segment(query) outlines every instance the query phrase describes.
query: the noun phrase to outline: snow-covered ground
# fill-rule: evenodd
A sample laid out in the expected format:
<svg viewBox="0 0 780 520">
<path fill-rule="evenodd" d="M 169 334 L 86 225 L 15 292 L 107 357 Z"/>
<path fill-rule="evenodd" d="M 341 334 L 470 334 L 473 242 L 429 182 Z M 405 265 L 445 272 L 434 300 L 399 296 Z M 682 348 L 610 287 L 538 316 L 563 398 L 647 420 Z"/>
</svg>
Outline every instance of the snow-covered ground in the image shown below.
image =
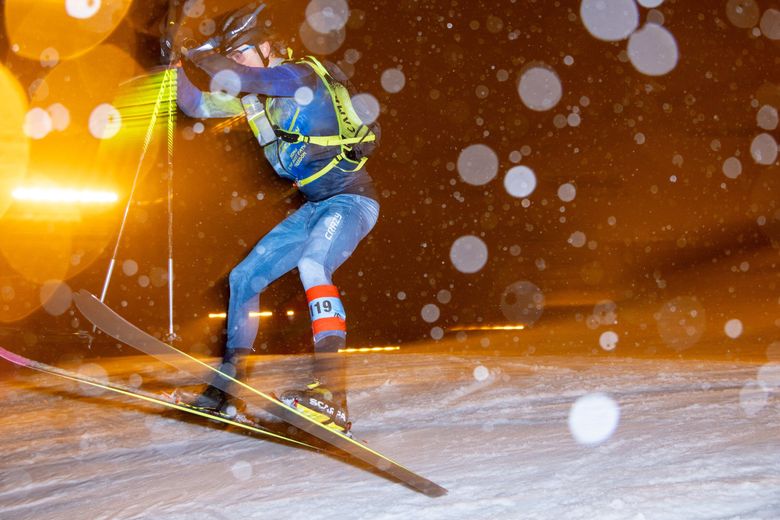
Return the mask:
<svg viewBox="0 0 780 520">
<path fill-rule="evenodd" d="M 763 365 L 731 362 L 550 357 L 501 357 L 423 353 L 419 349 L 412 353 L 360 354 L 350 358 L 351 406 L 357 434 L 372 446 L 449 489 L 448 496 L 433 499 L 336 458 L 224 430 L 120 396 L 100 395 L 71 383 L 25 370 L 6 372 L 0 385 L 2 450 L 0 462 L 0 517 L 7 519 L 304 519 L 474 519 L 764 519 L 780 519 L 780 403 L 778 392 L 756 382 Z M 619 411 L 619 423 L 611 436 L 596 444 L 578 444 L 569 421 L 575 401 L 589 394 L 609 396 L 616 408 L 598 411 L 604 419 Z M 146 356 L 97 360 L 112 380 L 151 387 L 183 383 L 189 380 Z M 255 358 L 252 382 L 265 389 L 277 389 L 290 374 L 301 375 L 301 360 L 269 357 Z M 94 373 L 101 368 L 88 364 L 71 367 Z"/>
</svg>

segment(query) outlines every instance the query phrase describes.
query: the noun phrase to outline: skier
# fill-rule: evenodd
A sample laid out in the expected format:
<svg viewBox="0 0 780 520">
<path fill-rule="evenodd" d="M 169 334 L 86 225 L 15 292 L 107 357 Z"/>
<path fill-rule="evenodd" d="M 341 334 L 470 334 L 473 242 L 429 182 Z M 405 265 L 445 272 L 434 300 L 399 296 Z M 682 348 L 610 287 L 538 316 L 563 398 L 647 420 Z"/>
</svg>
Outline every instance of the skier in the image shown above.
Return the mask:
<svg viewBox="0 0 780 520">
<path fill-rule="evenodd" d="M 297 266 L 309 305 L 314 345 L 313 379 L 308 386 L 283 392 L 280 400 L 335 430 L 346 434 L 350 427 L 347 406 L 344 355 L 338 353 L 346 344 L 346 314 L 332 275 L 374 226 L 380 213 L 374 186 L 364 167 L 368 155 L 376 145 L 378 127 L 364 125 L 354 111 L 346 86 L 346 77 L 335 67 L 310 57 L 294 62 L 285 43 L 274 38 L 273 26 L 260 16 L 266 5 L 251 4 L 230 15 L 219 27 L 218 35 L 196 48 L 183 52 L 184 59 L 213 78 L 222 72 L 240 80 L 243 98 L 230 97 L 222 93 L 201 92 L 190 80 L 182 67 L 178 67 L 178 106 L 190 117 L 233 117 L 243 113 L 276 174 L 295 183 L 307 202 L 264 236 L 229 276 L 230 293 L 227 317 L 227 338 L 220 370 L 239 379 L 245 376 L 246 360 L 258 332 L 259 294 L 274 281 Z M 224 411 L 231 400 L 231 382 L 218 375 L 195 402 L 196 406 Z"/>
</svg>

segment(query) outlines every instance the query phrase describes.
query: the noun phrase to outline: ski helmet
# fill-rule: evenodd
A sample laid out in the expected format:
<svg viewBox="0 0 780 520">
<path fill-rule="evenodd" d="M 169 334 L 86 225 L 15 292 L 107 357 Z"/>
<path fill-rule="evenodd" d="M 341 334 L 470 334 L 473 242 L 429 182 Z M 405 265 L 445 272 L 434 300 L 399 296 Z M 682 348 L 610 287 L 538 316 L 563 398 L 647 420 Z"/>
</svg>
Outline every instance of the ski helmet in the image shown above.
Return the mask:
<svg viewBox="0 0 780 520">
<path fill-rule="evenodd" d="M 267 39 L 269 33 L 264 26 L 263 21 L 259 19 L 259 14 L 266 8 L 266 4 L 262 2 L 258 5 L 252 4 L 239 9 L 227 17 L 221 26 L 221 51 L 227 54 L 237 49 L 244 45 L 257 45 Z"/>
</svg>

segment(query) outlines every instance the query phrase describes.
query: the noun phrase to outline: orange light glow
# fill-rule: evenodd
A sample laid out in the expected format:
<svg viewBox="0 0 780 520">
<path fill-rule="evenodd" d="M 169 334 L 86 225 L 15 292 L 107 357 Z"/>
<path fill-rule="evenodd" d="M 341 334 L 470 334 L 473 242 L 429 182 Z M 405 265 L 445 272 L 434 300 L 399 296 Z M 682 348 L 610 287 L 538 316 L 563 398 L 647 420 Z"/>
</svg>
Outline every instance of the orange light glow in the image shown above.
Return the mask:
<svg viewBox="0 0 780 520">
<path fill-rule="evenodd" d="M 523 325 L 502 325 L 492 326 L 487 325 L 483 326 L 470 326 L 454 327 L 449 330 L 456 331 L 482 331 L 501 330 L 505 331 L 510 330 L 524 330 L 525 326 Z"/>
<path fill-rule="evenodd" d="M 401 347 L 397 346 L 388 346 L 386 347 L 369 347 L 355 348 L 339 349 L 338 352 L 341 353 L 359 353 L 376 352 L 399 351 Z"/>
<path fill-rule="evenodd" d="M 263 311 L 259 312 L 250 312 L 248 317 L 269 317 L 274 314 L 270 311 Z M 228 315 L 224 312 L 219 313 L 208 313 L 208 317 L 212 319 L 225 319 Z"/>
<path fill-rule="evenodd" d="M 22 131 L 28 107 L 25 93 L 18 81 L 8 69 L 0 64 L 0 97 L 4 100 L 0 105 L 0 120 L 4 121 L 0 130 L 0 156 L 3 162 L 3 172 L 0 176 L 0 218 L 13 202 L 9 195 L 11 190 L 25 179 L 29 162 L 30 146 L 29 140 Z"/>
<path fill-rule="evenodd" d="M 115 192 L 83 189 L 48 187 L 19 187 L 12 191 L 13 200 L 40 203 L 94 204 L 107 204 L 114 203 L 118 200 L 118 196 Z"/>
<path fill-rule="evenodd" d="M 91 0 L 52 1 L 6 0 L 4 4 L 5 26 L 13 52 L 25 57 L 36 60 L 40 59 L 44 64 L 55 64 L 60 60 L 66 60 L 83 54 L 98 45 L 110 35 L 122 21 L 132 4 L 132 0 L 103 0 L 99 2 Z"/>
</svg>

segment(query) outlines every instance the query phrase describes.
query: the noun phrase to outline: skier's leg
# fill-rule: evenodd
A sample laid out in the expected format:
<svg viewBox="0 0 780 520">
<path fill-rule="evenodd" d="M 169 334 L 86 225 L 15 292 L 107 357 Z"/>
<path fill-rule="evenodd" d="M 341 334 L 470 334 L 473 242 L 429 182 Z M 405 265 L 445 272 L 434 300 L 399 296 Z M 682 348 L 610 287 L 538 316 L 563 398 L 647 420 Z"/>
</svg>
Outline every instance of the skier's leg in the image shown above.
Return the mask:
<svg viewBox="0 0 780 520">
<path fill-rule="evenodd" d="M 349 258 L 360 242 L 372 229 L 378 219 L 379 205 L 372 199 L 358 195 L 342 194 L 317 204 L 313 218 L 314 222 L 298 264 L 301 279 L 309 301 L 315 345 L 325 338 L 333 336 L 345 338 L 346 334 L 344 310 L 332 281 L 333 272 Z"/>
<path fill-rule="evenodd" d="M 279 224 L 260 240 L 243 261 L 232 270 L 229 276 L 230 294 L 227 317 L 227 337 L 226 350 L 251 349 L 258 332 L 259 320 L 259 294 L 271 283 L 296 267 L 298 261 L 304 249 L 307 237 L 306 223 L 313 209 L 306 204 Z"/>
<path fill-rule="evenodd" d="M 354 251 L 361 240 L 370 232 L 378 218 L 379 205 L 374 200 L 356 195 L 344 194 L 318 204 L 315 215 L 315 221 L 298 266 L 309 304 L 315 350 L 313 371 L 315 376 L 329 392 L 324 395 L 326 399 L 342 407 L 346 414 L 346 356 L 337 352 L 346 345 L 346 314 L 337 289 L 332 283 L 332 274 Z"/>
</svg>

